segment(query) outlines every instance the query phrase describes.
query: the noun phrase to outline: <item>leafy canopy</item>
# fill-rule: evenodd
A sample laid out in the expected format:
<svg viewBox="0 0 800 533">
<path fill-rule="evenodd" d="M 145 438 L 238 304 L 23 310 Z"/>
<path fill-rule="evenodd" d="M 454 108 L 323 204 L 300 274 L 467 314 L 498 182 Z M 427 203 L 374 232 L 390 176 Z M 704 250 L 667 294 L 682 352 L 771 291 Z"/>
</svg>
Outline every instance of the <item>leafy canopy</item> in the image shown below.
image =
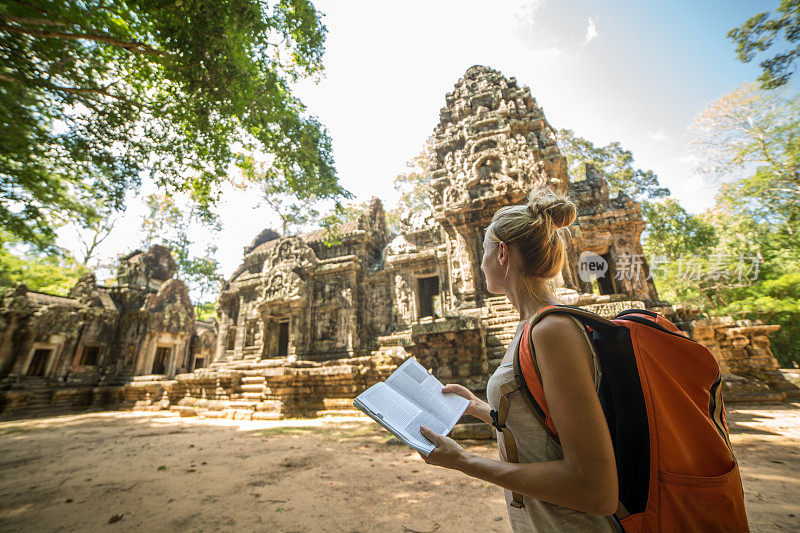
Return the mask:
<svg viewBox="0 0 800 533">
<path fill-rule="evenodd" d="M 207 231 L 216 231 L 220 227 L 207 223 L 203 224 L 195 209 L 191 207 L 187 208 L 179 204 L 170 194 L 151 194 L 145 199 L 148 210 L 142 220 L 142 248 L 147 249 L 156 243 L 169 248 L 178 267 L 177 278 L 185 282 L 195 303 L 204 303 L 216 299 L 222 279 L 218 262 L 215 258 L 216 246 L 211 243 L 197 254 L 197 247 L 189 237 L 190 229 L 200 226 Z"/>
<path fill-rule="evenodd" d="M 797 235 L 800 230 L 800 94 L 791 94 L 785 90 L 763 91 L 754 84 L 745 84 L 708 105 L 694 120 L 690 128 L 693 138 L 690 147 L 697 162 L 696 169 L 712 181 L 729 181 L 721 185 L 721 201 L 726 212 L 748 216 L 757 222 L 785 228 L 789 235 Z"/>
<path fill-rule="evenodd" d="M 0 226 L 24 241 L 45 248 L 53 245 L 56 228 L 68 220 L 96 221 L 98 206 L 122 208 L 126 190 L 137 187 L 144 170 L 165 190 L 189 192 L 198 202 L 199 213 L 207 219 L 231 163 L 236 162 L 239 150 L 270 153 L 270 163 L 296 194 L 335 198 L 344 193 L 335 176 L 329 138 L 325 129 L 290 91 L 293 80 L 319 74 L 326 30 L 309 0 L 281 0 L 271 3 L 256 0 L 131 0 L 120 3 L 101 0 L 10 0 L 0 5 Z"/>
<path fill-rule="evenodd" d="M 576 135 L 572 130 L 560 129 L 557 137 L 560 150 L 567 160 L 571 180 L 578 181 L 585 178 L 585 164 L 589 163 L 595 166 L 607 181 L 610 191 L 621 191 L 637 201 L 667 197 L 671 193 L 668 189 L 660 186 L 657 175 L 651 170 L 644 170 L 635 168 L 633 155 L 631 151 L 624 149 L 619 142 L 612 142 L 605 146 L 596 146 L 590 141 Z"/>
<path fill-rule="evenodd" d="M 641 205 L 644 217 L 647 222 L 647 232 L 646 237 L 642 244 L 646 255 L 652 255 L 663 256 L 672 260 L 687 255 L 704 253 L 717 244 L 718 238 L 714 226 L 700 218 L 689 213 L 674 198 L 667 198 L 662 201 L 656 202 L 646 202 Z"/>
<path fill-rule="evenodd" d="M 419 154 L 405 163 L 406 171 L 397 175 L 393 182 L 395 190 L 400 193 L 397 207 L 387 213 L 387 221 L 390 234 L 399 234 L 407 218 L 412 214 L 423 215 L 432 213 L 433 209 L 430 194 L 431 188 L 430 184 L 432 177 L 430 167 L 434 157 L 434 137 L 430 136 L 425 142 Z"/>
<path fill-rule="evenodd" d="M 738 58 L 745 63 L 751 62 L 758 53 L 783 48 L 760 62 L 762 72 L 758 79 L 763 89 L 774 89 L 787 84 L 794 73 L 796 60 L 800 57 L 800 0 L 782 0 L 773 16 L 768 12 L 757 13 L 740 26 L 729 31 L 727 36 L 734 41 Z"/>
<path fill-rule="evenodd" d="M 712 102 L 697 116 L 690 130 L 694 136 L 691 147 L 698 164 L 696 169 L 713 181 L 721 182 L 714 207 L 703 215 L 703 220 L 715 228 L 718 242 L 709 252 L 730 257 L 741 256 L 758 258 L 760 263 L 757 278 L 750 283 L 722 285 L 700 284 L 696 287 L 708 303 L 707 310 L 713 314 L 732 315 L 737 318 L 756 318 L 768 323 L 781 325 L 781 329 L 770 337 L 772 350 L 782 365 L 800 362 L 800 309 L 798 305 L 800 289 L 800 139 L 797 132 L 800 125 L 800 96 L 782 88 L 766 91 L 753 84 L 746 84 Z"/>
<path fill-rule="evenodd" d="M 5 290 L 13 287 L 18 283 L 24 283 L 29 289 L 57 295 L 66 296 L 72 287 L 87 270 L 84 266 L 80 264 L 69 254 L 46 254 L 34 249 L 27 248 L 6 231 L 0 229 L 0 294 Z"/>
</svg>

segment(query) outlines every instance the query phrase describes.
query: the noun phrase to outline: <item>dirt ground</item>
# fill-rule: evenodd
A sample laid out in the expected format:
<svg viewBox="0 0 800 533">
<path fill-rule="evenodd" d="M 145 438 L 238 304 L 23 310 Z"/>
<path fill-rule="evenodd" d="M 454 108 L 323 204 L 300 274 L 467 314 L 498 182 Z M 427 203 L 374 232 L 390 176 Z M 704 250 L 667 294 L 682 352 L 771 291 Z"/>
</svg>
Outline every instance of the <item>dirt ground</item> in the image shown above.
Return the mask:
<svg viewBox="0 0 800 533">
<path fill-rule="evenodd" d="M 367 419 L 347 418 L 274 422 L 233 422 L 127 412 L 107 412 L 0 423 L 0 531 L 295 531 L 390 532 L 509 531 L 501 489 L 458 473 L 425 465 L 413 450 L 397 443 L 386 432 Z M 735 449 L 742 470 L 749 518 L 753 531 L 800 530 L 800 403 L 771 406 L 736 406 L 727 413 Z M 473 453 L 495 457 L 497 452 L 493 442 L 464 442 Z"/>
</svg>

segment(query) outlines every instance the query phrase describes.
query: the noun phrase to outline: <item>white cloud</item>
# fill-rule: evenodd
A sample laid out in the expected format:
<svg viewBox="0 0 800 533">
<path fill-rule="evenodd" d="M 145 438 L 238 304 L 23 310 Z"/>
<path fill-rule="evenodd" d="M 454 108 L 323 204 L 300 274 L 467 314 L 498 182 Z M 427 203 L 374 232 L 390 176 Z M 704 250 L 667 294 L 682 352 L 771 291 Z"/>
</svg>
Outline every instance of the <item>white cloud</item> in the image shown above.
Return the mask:
<svg viewBox="0 0 800 533">
<path fill-rule="evenodd" d="M 658 130 L 656 131 L 652 131 L 647 134 L 648 138 L 653 141 L 657 142 L 661 142 L 669 140 L 671 138 L 662 130 Z"/>
<path fill-rule="evenodd" d="M 598 36 L 596 25 L 593 19 L 590 16 L 588 20 L 588 25 L 586 31 L 584 39 L 584 45 L 586 45 L 593 40 Z"/>
</svg>

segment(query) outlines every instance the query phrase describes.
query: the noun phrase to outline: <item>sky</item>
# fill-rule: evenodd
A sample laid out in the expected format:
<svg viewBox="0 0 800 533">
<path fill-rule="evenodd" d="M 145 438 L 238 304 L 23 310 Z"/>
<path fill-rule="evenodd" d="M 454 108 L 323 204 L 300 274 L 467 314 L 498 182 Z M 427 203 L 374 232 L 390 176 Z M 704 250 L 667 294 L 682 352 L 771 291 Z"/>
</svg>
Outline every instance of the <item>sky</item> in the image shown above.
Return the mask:
<svg viewBox="0 0 800 533">
<path fill-rule="evenodd" d="M 693 173 L 687 151 L 689 123 L 704 106 L 759 75 L 758 65 L 739 63 L 726 33 L 758 12 L 774 10 L 779 1 L 733 0 L 673 0 L 669 2 L 564 0 L 508 1 L 439 1 L 369 2 L 316 0 L 327 30 L 324 76 L 317 82 L 301 81 L 295 93 L 329 130 L 339 182 L 361 202 L 377 195 L 388 209 L 398 202 L 393 180 L 419 151 L 437 123 L 447 93 L 472 64 L 490 66 L 528 86 L 550 123 L 557 129 L 566 128 L 600 146 L 616 140 L 634 154 L 636 167 L 655 171 L 661 182 L 689 212 L 699 213 L 713 204 L 715 187 Z M 265 227 L 277 227 L 276 218 L 250 193 L 226 190 L 218 209 L 222 230 L 216 236 L 199 227 L 193 233 L 199 250 L 213 238 L 224 276 L 229 277 L 241 261 L 243 248 Z M 140 198 L 132 198 L 122 219 L 99 251 L 106 258 L 131 250 L 141 241 L 140 231 L 143 208 Z M 66 230 L 59 242 L 72 250 L 77 246 L 74 231 Z M 152 186 L 144 185 L 141 195 L 152 191 Z"/>
</svg>

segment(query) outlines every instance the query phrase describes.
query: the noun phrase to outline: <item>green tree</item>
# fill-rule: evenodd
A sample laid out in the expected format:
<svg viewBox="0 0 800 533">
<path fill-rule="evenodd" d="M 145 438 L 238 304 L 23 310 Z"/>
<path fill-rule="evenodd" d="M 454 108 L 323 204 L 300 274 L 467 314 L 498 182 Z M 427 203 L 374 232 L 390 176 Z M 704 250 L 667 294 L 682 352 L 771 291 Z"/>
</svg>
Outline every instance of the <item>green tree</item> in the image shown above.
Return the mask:
<svg viewBox="0 0 800 533">
<path fill-rule="evenodd" d="M 91 221 L 77 232 L 80 249 L 78 257 L 79 263 L 88 269 L 91 263 L 95 263 L 95 261 L 99 247 L 110 235 L 119 219 L 113 211 L 107 209 L 100 211 L 99 217 Z"/>
<path fill-rule="evenodd" d="M 87 272 L 86 268 L 78 262 L 69 254 L 48 254 L 27 246 L 4 230 L 0 229 L 0 292 L 14 286 L 18 283 L 24 283 L 29 289 L 57 295 L 65 296 L 83 274 Z"/>
<path fill-rule="evenodd" d="M 430 136 L 426 141 L 420 153 L 406 163 L 406 171 L 397 175 L 393 182 L 395 190 L 400 193 L 397 207 L 387 212 L 387 222 L 389 233 L 395 235 L 401 231 L 402 217 L 410 213 L 431 213 L 433 208 L 431 201 L 430 192 L 431 173 L 430 168 L 434 156 L 433 149 L 434 137 Z"/>
<path fill-rule="evenodd" d="M 216 321 L 217 315 L 218 301 L 214 300 L 215 301 L 211 301 L 195 305 L 195 317 L 197 320 L 208 321 Z"/>
<path fill-rule="evenodd" d="M 56 228 L 67 220 L 89 223 L 98 218 L 97 205 L 122 208 L 126 191 L 137 186 L 144 170 L 165 190 L 189 192 L 198 204 L 198 216 L 208 217 L 231 164 L 238 159 L 237 151 L 269 153 L 271 167 L 283 177 L 291 191 L 333 199 L 344 193 L 335 176 L 330 141 L 325 129 L 292 93 L 291 84 L 300 78 L 319 75 L 326 31 L 314 6 L 307 0 L 281 0 L 271 3 L 255 0 L 134 0 L 122 3 L 93 0 L 9 0 L 0 6 L 0 227 L 24 241 L 46 248 L 53 246 Z"/>
<path fill-rule="evenodd" d="M 642 242 L 643 250 L 648 260 L 651 273 L 661 298 L 669 301 L 687 303 L 705 307 L 709 305 L 709 290 L 706 283 L 693 278 L 692 271 L 698 268 L 707 268 L 709 261 L 705 256 L 718 242 L 716 228 L 701 217 L 688 213 L 675 198 L 664 198 L 641 204 L 643 215 L 647 223 Z"/>
<path fill-rule="evenodd" d="M 752 84 L 746 84 L 708 105 L 695 119 L 690 129 L 693 134 L 691 148 L 698 162 L 697 170 L 713 182 L 722 182 L 717 199 L 716 225 L 722 229 L 723 245 L 729 250 L 736 252 L 746 251 L 762 253 L 767 273 L 772 276 L 800 267 L 796 258 L 800 253 L 797 238 L 800 233 L 800 109 L 800 95 L 791 95 L 783 91 L 764 91 Z"/>
<path fill-rule="evenodd" d="M 711 293 L 709 312 L 713 314 L 729 314 L 737 318 L 757 319 L 782 325 L 778 333 L 771 336 L 773 351 L 781 363 L 800 362 L 800 325 L 797 304 L 800 286 L 800 165 L 798 131 L 800 124 L 800 98 L 784 89 L 765 91 L 753 84 L 745 84 L 710 104 L 697 116 L 691 128 L 693 134 L 692 151 L 698 162 L 697 169 L 711 181 L 720 184 L 714 208 L 704 215 L 704 220 L 714 226 L 719 240 L 712 252 L 720 255 L 750 259 L 758 268 L 756 277 L 744 283 L 732 283 L 719 286 Z"/>
<path fill-rule="evenodd" d="M 702 253 L 716 245 L 718 240 L 714 226 L 699 217 L 688 213 L 674 198 L 666 198 L 656 202 L 649 202 L 642 204 L 643 214 L 647 222 L 646 234 L 642 244 L 645 253 L 665 257 L 671 260 L 676 260 L 681 256 Z"/>
<path fill-rule="evenodd" d="M 619 142 L 612 142 L 605 146 L 596 146 L 590 141 L 576 135 L 572 130 L 562 129 L 558 131 L 557 139 L 560 151 L 566 158 L 571 178 L 575 181 L 584 180 L 585 164 L 589 163 L 594 165 L 607 181 L 610 191 L 621 191 L 638 201 L 643 201 L 667 197 L 670 193 L 669 189 L 660 186 L 657 175 L 651 170 L 642 170 L 635 167 L 633 154 L 628 150 L 624 149 Z"/>
<path fill-rule="evenodd" d="M 222 280 L 218 262 L 215 258 L 216 246 L 210 244 L 198 255 L 193 250 L 193 242 L 189 237 L 190 229 L 199 225 L 208 230 L 216 231 L 220 228 L 202 219 L 192 205 L 187 211 L 180 206 L 170 194 L 152 194 L 144 198 L 149 212 L 142 219 L 143 236 L 141 246 L 146 249 L 155 244 L 160 244 L 170 249 L 178 267 L 177 277 L 186 283 L 196 304 L 202 304 L 215 300 Z"/>
<path fill-rule="evenodd" d="M 800 159 L 800 95 L 791 93 L 786 90 L 764 91 L 753 83 L 745 83 L 707 106 L 694 118 L 690 127 L 691 138 L 690 151 L 697 161 L 696 170 L 713 182 L 723 181 L 727 178 L 740 177 L 756 168 L 761 167 L 772 175 L 774 189 L 788 195 L 788 201 L 795 201 L 800 190 L 800 175 L 797 170 Z"/>
<path fill-rule="evenodd" d="M 782 0 L 773 16 L 768 12 L 757 13 L 740 26 L 729 31 L 727 36 L 734 41 L 739 60 L 745 63 L 751 62 L 758 53 L 766 52 L 771 49 L 782 49 L 770 57 L 763 59 L 760 63 L 762 72 L 758 79 L 764 89 L 773 89 L 787 84 L 794 72 L 795 63 L 800 54 L 800 0 Z"/>
<path fill-rule="evenodd" d="M 770 335 L 771 348 L 782 367 L 787 367 L 800 363 L 800 305 L 800 272 L 782 274 L 775 278 L 765 280 L 759 284 L 738 289 L 733 296 L 731 303 L 719 310 L 721 314 L 728 314 L 738 317 L 758 318 L 769 324 L 777 324 L 781 326 L 780 330 Z"/>
<path fill-rule="evenodd" d="M 306 192 L 298 193 L 292 190 L 291 186 L 282 174 L 263 162 L 256 162 L 251 158 L 246 158 L 239 165 L 245 180 L 239 187 L 246 188 L 254 184 L 259 193 L 261 203 L 270 209 L 280 220 L 281 225 L 280 232 L 283 237 L 295 234 L 310 223 L 318 220 L 320 215 L 318 205 L 325 198 L 313 192 Z M 343 195 L 349 197 L 349 192 Z"/>
</svg>

